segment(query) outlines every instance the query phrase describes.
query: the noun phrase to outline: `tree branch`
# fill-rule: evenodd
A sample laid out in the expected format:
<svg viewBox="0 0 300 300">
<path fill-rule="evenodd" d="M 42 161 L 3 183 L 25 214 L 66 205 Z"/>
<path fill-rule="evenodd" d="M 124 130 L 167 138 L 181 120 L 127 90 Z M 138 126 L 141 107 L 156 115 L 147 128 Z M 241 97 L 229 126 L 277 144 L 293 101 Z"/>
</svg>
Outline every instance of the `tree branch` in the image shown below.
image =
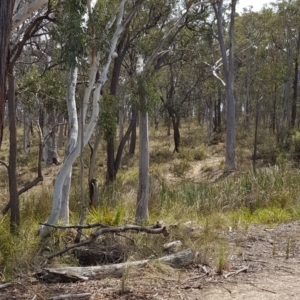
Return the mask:
<svg viewBox="0 0 300 300">
<path fill-rule="evenodd" d="M 111 226 L 106 226 L 102 224 L 99 224 L 100 227 L 96 232 L 92 233 L 91 238 L 85 241 L 68 246 L 63 249 L 59 251 L 54 253 L 46 258 L 42 265 L 43 267 L 47 264 L 49 260 L 57 256 L 59 256 L 67 252 L 72 249 L 76 248 L 90 244 L 96 240 L 101 234 L 110 233 L 118 233 L 128 231 L 145 232 L 151 234 L 163 234 L 164 236 L 168 236 L 169 232 L 166 226 L 161 221 L 157 221 L 157 223 L 153 226 L 147 227 L 135 225 L 127 225 L 115 227 Z M 41 223 L 41 225 L 48 226 L 56 228 L 61 228 L 65 229 L 70 228 L 75 228 L 79 229 L 96 227 L 96 224 L 86 225 L 81 225 L 61 226 L 57 226 L 45 223 Z"/>
</svg>

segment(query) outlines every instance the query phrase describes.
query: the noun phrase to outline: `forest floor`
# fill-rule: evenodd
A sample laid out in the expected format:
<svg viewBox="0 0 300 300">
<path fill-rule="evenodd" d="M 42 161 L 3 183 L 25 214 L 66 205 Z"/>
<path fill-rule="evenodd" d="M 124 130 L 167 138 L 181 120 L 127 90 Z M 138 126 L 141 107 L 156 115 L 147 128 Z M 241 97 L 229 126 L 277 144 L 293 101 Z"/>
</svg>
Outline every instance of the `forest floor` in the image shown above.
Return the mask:
<svg viewBox="0 0 300 300">
<path fill-rule="evenodd" d="M 251 299 L 255 300 L 270 299 L 300 299 L 300 221 L 296 221 L 273 225 L 251 225 L 245 229 L 230 229 L 218 233 L 226 243 L 222 275 L 218 270 L 217 264 L 209 259 L 209 252 L 205 261 L 196 257 L 194 262 L 189 268 L 181 270 L 157 270 L 150 264 L 146 267 L 140 269 L 132 268 L 121 278 L 108 278 L 101 280 L 94 280 L 72 283 L 43 283 L 25 273 L 18 278 L 7 287 L 0 286 L 0 300 L 66 299 L 94 299 L 100 300 L 125 299 L 137 300 L 142 299 L 157 299 L 212 300 L 222 298 L 222 300 L 233 299 Z M 223 156 L 217 154 L 209 157 L 203 162 L 194 162 L 192 168 L 187 172 L 186 177 L 194 181 L 199 180 L 215 180 L 223 174 L 219 166 L 222 162 Z M 168 181 L 173 182 L 177 180 L 173 175 L 166 174 Z M 82 297 L 85 293 L 89 293 L 85 297 L 79 298 L 81 293 Z M 63 298 L 62 295 L 68 295 L 68 298 Z"/>
<path fill-rule="evenodd" d="M 280 224 L 273 228 L 269 228 L 264 225 L 252 225 L 246 230 L 240 230 L 223 233 L 224 237 L 228 242 L 228 265 L 223 274 L 218 274 L 215 268 L 208 263 L 206 265 L 194 263 L 188 269 L 166 273 L 154 272 L 148 268 L 130 270 L 126 278 L 97 280 L 72 283 L 63 283 L 47 284 L 41 283 L 36 280 L 21 279 L 9 287 L 0 290 L 0 300 L 23 299 L 51 299 L 56 296 L 68 294 L 76 294 L 91 293 L 86 297 L 80 299 L 105 299 L 109 300 L 116 299 L 166 299 L 205 300 L 222 298 L 223 300 L 232 299 L 281 299 L 300 299 L 300 221 Z"/>
</svg>

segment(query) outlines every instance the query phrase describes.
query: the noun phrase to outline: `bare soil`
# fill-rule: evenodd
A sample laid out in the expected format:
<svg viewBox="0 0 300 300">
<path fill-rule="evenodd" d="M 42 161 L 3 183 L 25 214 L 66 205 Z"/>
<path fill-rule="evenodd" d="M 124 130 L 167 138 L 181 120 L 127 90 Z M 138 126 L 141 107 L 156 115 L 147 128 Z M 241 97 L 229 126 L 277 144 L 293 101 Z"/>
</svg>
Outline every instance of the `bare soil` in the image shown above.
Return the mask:
<svg viewBox="0 0 300 300">
<path fill-rule="evenodd" d="M 189 269 L 172 271 L 168 270 L 159 271 L 150 266 L 145 269 L 131 270 L 122 278 L 117 279 L 109 278 L 102 280 L 72 283 L 46 284 L 30 278 L 21 278 L 9 287 L 0 289 L 0 300 L 23 299 L 51 299 L 51 297 L 67 294 L 91 293 L 87 297 L 79 299 L 101 299 L 105 300 L 120 299 L 165 299 L 206 300 L 223 298 L 221 300 L 234 299 L 253 299 L 257 300 L 264 299 L 300 299 L 300 221 L 293 222 L 280 224 L 273 228 L 269 228 L 265 225 L 250 226 L 247 230 L 229 231 L 223 234 L 228 243 L 228 267 L 222 274 L 218 274 L 215 266 L 209 264 L 203 265 L 196 261 Z M 70 297 L 66 299 L 76 299 Z"/>
</svg>

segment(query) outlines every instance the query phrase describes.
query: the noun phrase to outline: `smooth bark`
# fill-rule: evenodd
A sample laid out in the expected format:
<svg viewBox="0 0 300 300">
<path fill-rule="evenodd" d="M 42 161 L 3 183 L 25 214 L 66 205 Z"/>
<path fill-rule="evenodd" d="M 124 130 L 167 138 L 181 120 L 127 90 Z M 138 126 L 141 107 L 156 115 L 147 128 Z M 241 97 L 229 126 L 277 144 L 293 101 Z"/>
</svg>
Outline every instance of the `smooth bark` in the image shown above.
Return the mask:
<svg viewBox="0 0 300 300">
<path fill-rule="evenodd" d="M 101 70 L 99 78 L 95 85 L 96 74 L 99 68 L 100 52 L 94 53 L 94 55 L 91 59 L 92 63 L 90 71 L 88 87 L 85 90 L 82 109 L 83 119 L 85 120 L 90 97 L 93 89 L 92 110 L 88 125 L 84 131 L 82 142 L 79 134 L 76 145 L 74 148 L 65 159 L 57 176 L 55 183 L 53 194 L 53 200 L 52 209 L 49 217 L 46 223 L 55 224 L 62 216 L 62 201 L 67 201 L 70 199 L 62 199 L 62 193 L 63 185 L 67 176 L 69 176 L 73 163 L 80 154 L 82 146 L 84 147 L 89 141 L 98 122 L 99 112 L 99 101 L 101 89 L 107 80 L 108 73 L 112 58 L 114 55 L 118 40 L 127 23 L 134 13 L 136 8 L 132 10 L 126 20 L 123 22 L 124 7 L 127 0 L 122 0 L 119 8 L 118 17 L 115 30 L 110 42 L 110 49 L 109 49 L 106 62 Z M 45 236 L 49 233 L 51 229 L 50 227 L 42 226 L 40 230 L 40 235 Z M 66 211 L 63 215 L 66 224 L 68 220 L 66 219 Z M 107 25 L 110 29 L 113 24 L 112 22 Z"/>
<path fill-rule="evenodd" d="M 12 19 L 12 29 L 14 29 L 21 25 L 26 19 L 30 17 L 30 15 L 44 6 L 48 3 L 48 0 L 32 0 L 21 8 L 19 11 L 15 13 Z M 5 0 L 1 0 L 1 2 L 3 1 Z M 10 2 L 9 0 L 7 1 Z"/>
<path fill-rule="evenodd" d="M 224 31 L 223 24 L 223 0 L 219 0 L 221 1 L 216 2 L 213 6 L 217 20 L 218 32 L 218 39 L 220 47 L 222 57 L 223 67 L 223 71 L 225 79 L 226 87 L 225 85 L 227 106 L 226 113 L 226 120 L 227 124 L 226 129 L 226 144 L 225 165 L 224 172 L 228 172 L 236 170 L 236 162 L 235 153 L 236 141 L 235 118 L 235 109 L 234 86 L 234 24 L 235 14 L 236 0 L 231 0 L 231 14 L 230 18 L 229 39 L 229 47 L 228 52 L 226 49 L 224 36 L 223 31 Z"/>
</svg>

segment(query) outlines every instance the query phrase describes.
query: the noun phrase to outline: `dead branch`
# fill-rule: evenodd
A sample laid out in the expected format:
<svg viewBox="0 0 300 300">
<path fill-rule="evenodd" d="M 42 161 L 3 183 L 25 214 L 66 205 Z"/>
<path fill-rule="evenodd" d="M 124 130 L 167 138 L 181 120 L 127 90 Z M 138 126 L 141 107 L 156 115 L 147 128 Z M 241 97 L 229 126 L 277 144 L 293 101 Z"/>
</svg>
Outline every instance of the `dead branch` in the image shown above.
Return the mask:
<svg viewBox="0 0 300 300">
<path fill-rule="evenodd" d="M 185 267 L 192 263 L 194 255 L 191 249 L 186 249 L 175 254 L 164 256 L 158 259 L 153 260 L 147 259 L 139 261 L 135 261 L 122 263 L 98 266 L 78 267 L 44 268 L 39 272 L 34 275 L 38 278 L 50 282 L 75 282 L 77 281 L 101 279 L 109 277 L 121 277 L 125 268 L 134 268 L 147 266 L 146 265 L 151 262 L 156 263 L 164 263 L 169 265 L 175 268 L 180 268 Z"/>
<path fill-rule="evenodd" d="M 102 224 L 103 223 L 96 223 L 84 225 L 68 225 L 62 226 L 58 225 L 54 225 L 47 223 L 39 223 L 39 225 L 42 225 L 51 227 L 57 229 L 89 229 L 97 227 L 107 228 L 111 227 L 110 226 Z"/>
<path fill-rule="evenodd" d="M 13 285 L 13 283 L 11 282 L 7 282 L 9 283 L 0 284 L 0 290 Z"/>
<path fill-rule="evenodd" d="M 223 275 L 224 278 L 227 278 L 231 276 L 236 275 L 243 272 L 247 272 L 249 268 L 249 266 L 245 266 L 247 267 L 243 267 L 242 269 L 236 270 L 238 271 L 228 273 Z"/>
<path fill-rule="evenodd" d="M 163 234 L 164 236 L 168 236 L 169 232 L 166 226 L 161 221 L 157 221 L 157 223 L 153 226 L 147 227 L 135 225 L 128 225 L 116 227 L 110 226 L 106 226 L 102 224 L 98 225 L 98 227 L 101 226 L 96 232 L 92 233 L 91 238 L 82 242 L 70 245 L 59 251 L 47 257 L 45 261 L 43 262 L 42 267 L 46 265 L 48 261 L 57 256 L 59 256 L 67 252 L 72 249 L 90 244 L 96 240 L 100 235 L 107 233 L 118 233 L 128 231 L 145 232 L 151 234 Z M 71 228 L 91 228 L 90 225 L 83 225 L 61 226 L 57 226 L 48 224 L 45 226 L 49 226 L 57 228 L 64 228 L 62 229 Z"/>
<path fill-rule="evenodd" d="M 91 296 L 91 293 L 83 293 L 81 294 L 67 294 L 56 296 L 49 298 L 49 300 L 53 300 L 66 299 L 74 299 L 83 298 Z"/>
<path fill-rule="evenodd" d="M 7 171 L 9 168 L 9 167 L 6 162 L 5 162 L 1 160 L 0 159 L 0 164 L 6 167 Z"/>
</svg>

